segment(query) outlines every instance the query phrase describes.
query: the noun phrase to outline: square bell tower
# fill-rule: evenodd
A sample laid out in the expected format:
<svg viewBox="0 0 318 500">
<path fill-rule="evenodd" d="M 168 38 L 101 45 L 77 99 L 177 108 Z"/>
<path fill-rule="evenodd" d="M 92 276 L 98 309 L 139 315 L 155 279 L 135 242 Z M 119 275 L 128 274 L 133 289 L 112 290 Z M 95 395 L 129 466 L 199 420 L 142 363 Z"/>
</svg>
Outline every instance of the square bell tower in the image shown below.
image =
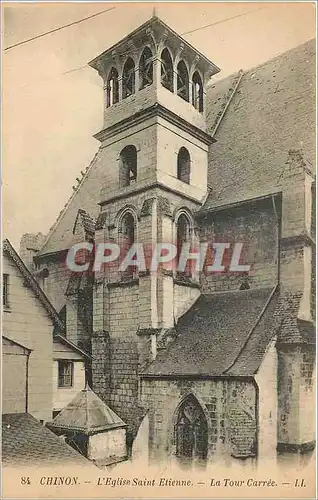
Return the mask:
<svg viewBox="0 0 318 500">
<path fill-rule="evenodd" d="M 208 134 L 205 121 L 206 105 L 205 85 L 220 69 L 159 19 L 154 16 L 119 42 L 92 60 L 89 65 L 98 71 L 104 83 L 104 128 L 94 136 L 101 142 L 100 158 L 102 174 L 100 180 L 100 215 L 97 221 L 95 235 L 96 243 L 110 241 L 120 244 L 143 243 L 147 249 L 160 242 L 196 241 L 197 235 L 193 214 L 201 205 L 207 193 L 208 150 L 214 139 Z M 94 390 L 107 403 L 134 429 L 139 418 L 138 401 L 139 370 L 155 358 L 158 349 L 173 338 L 174 325 L 181 313 L 195 301 L 199 293 L 199 287 L 191 275 L 180 283 L 175 271 L 142 272 L 128 271 L 124 273 L 113 267 L 97 278 L 94 286 L 93 384 Z"/>
</svg>

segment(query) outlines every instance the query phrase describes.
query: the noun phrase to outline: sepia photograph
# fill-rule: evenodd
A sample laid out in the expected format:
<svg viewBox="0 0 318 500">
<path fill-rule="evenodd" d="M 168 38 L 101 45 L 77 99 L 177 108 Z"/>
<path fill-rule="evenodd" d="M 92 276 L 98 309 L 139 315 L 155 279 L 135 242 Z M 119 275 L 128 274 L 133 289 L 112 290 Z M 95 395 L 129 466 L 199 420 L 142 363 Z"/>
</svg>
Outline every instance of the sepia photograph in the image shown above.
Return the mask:
<svg viewBox="0 0 318 500">
<path fill-rule="evenodd" d="M 2 343 L 1 368 L 2 460 L 2 498 L 316 498 L 316 6 L 314 2 L 11 2 L 1 2 L 2 34 Z"/>
</svg>

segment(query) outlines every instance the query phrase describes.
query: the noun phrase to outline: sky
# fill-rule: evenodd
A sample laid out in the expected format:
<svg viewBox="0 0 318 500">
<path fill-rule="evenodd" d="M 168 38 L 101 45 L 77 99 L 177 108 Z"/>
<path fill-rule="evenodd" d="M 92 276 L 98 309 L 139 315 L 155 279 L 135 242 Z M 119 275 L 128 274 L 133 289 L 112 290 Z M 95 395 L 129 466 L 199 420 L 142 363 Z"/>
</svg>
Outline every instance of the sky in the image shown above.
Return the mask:
<svg viewBox="0 0 318 500">
<path fill-rule="evenodd" d="M 116 8 L 91 19 L 8 50 L 2 52 L 3 80 L 3 112 L 2 153 L 3 213 L 2 228 L 3 238 L 8 238 L 18 250 L 22 234 L 29 232 L 46 234 L 72 193 L 72 186 L 76 184 L 76 177 L 88 166 L 99 146 L 98 141 L 91 136 L 102 128 L 103 101 L 102 80 L 95 71 L 87 65 L 89 61 L 125 36 L 152 16 L 154 7 L 158 16 L 180 34 L 211 24 L 215 25 L 186 34 L 184 38 L 214 62 L 222 71 L 213 78 L 217 81 L 242 68 L 246 70 L 315 37 L 316 29 L 315 22 L 316 16 L 314 3 L 297 2 L 285 3 L 223 2 L 141 3 L 36 3 L 2 2 L 3 31 L 3 48 L 109 8 Z"/>
</svg>

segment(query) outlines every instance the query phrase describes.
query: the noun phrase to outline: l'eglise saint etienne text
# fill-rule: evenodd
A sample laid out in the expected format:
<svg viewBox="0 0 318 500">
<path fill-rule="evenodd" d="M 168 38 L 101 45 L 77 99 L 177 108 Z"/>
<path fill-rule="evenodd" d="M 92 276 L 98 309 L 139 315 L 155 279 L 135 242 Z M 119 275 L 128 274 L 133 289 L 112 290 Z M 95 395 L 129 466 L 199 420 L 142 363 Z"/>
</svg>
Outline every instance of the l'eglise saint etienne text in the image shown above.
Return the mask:
<svg viewBox="0 0 318 500">
<path fill-rule="evenodd" d="M 170 487 L 176 486 L 177 487 L 191 487 L 193 484 L 190 479 L 175 479 L 163 477 L 154 479 L 155 478 L 141 478 L 139 477 L 131 478 L 116 477 L 118 478 L 106 477 L 99 477 L 97 481 L 97 486 L 120 487 L 132 486 L 143 487 L 149 487 L 153 486 Z"/>
</svg>

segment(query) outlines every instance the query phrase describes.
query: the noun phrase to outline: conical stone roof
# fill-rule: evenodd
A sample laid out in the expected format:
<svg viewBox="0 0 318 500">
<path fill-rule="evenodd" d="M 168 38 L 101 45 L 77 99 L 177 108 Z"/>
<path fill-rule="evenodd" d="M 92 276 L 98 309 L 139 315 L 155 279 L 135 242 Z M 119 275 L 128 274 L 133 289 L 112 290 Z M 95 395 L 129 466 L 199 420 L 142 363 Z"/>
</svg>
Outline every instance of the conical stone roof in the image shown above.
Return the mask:
<svg viewBox="0 0 318 500">
<path fill-rule="evenodd" d="M 79 392 L 69 404 L 57 415 L 53 421 L 48 424 L 48 427 L 52 429 L 59 429 L 72 430 L 86 434 L 90 434 L 112 429 L 126 427 L 125 422 L 105 403 L 94 393 L 87 384 L 85 389 Z"/>
</svg>

